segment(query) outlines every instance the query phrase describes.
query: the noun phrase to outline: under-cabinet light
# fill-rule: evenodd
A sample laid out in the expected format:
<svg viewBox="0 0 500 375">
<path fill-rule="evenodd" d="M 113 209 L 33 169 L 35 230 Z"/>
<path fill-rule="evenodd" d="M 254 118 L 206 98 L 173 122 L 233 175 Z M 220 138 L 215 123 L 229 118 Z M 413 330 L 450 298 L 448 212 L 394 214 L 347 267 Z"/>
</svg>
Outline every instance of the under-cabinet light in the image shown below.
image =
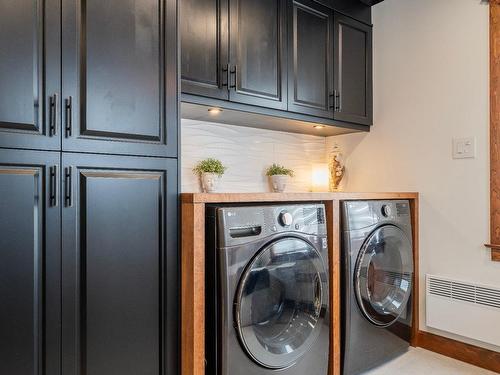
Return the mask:
<svg viewBox="0 0 500 375">
<path fill-rule="evenodd" d="M 208 111 L 211 115 L 217 115 L 221 113 L 222 111 L 222 109 L 218 108 L 209 108 Z"/>
</svg>

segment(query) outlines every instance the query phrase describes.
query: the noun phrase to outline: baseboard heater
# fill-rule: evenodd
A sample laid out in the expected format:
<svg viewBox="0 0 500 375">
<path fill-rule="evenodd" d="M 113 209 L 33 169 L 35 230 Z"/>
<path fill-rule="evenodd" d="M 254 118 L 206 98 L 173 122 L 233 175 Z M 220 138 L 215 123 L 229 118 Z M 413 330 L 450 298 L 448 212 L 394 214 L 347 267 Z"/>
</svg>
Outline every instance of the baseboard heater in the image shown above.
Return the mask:
<svg viewBox="0 0 500 375">
<path fill-rule="evenodd" d="M 426 324 L 430 327 L 487 343 L 500 346 L 500 331 L 499 327 L 500 321 L 500 288 L 496 287 L 469 283 L 432 275 L 426 275 Z"/>
</svg>

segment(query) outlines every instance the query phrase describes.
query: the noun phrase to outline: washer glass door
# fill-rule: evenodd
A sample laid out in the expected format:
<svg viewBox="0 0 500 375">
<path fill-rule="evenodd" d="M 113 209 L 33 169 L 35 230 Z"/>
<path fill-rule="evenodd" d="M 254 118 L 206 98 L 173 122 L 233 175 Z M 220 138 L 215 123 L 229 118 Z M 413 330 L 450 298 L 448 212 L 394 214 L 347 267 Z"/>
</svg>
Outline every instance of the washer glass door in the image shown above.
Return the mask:
<svg viewBox="0 0 500 375">
<path fill-rule="evenodd" d="M 375 230 L 367 239 L 362 247 L 358 256 L 354 273 L 354 288 L 359 307 L 367 319 L 374 324 L 387 327 L 395 322 L 405 311 L 412 289 L 413 265 L 413 254 L 411 241 L 401 229 L 393 225 L 386 225 Z"/>
<path fill-rule="evenodd" d="M 250 263 L 243 274 L 239 284 L 235 300 L 235 322 L 240 341 L 250 357 L 259 364 L 268 368 L 277 369 L 289 367 L 308 351 L 318 336 L 324 319 L 328 302 L 328 286 L 326 270 L 321 256 L 315 248 L 306 241 L 293 237 L 288 237 L 272 243 L 260 251 Z"/>
</svg>

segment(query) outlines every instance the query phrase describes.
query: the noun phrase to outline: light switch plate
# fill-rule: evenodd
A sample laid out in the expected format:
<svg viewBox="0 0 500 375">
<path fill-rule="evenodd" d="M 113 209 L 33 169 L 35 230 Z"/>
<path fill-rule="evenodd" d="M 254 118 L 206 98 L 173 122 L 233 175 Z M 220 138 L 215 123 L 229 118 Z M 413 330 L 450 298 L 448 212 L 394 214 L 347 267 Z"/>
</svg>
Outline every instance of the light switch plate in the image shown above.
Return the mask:
<svg viewBox="0 0 500 375">
<path fill-rule="evenodd" d="M 466 138 L 453 138 L 453 159 L 475 158 L 476 154 L 476 139 L 473 137 Z"/>
</svg>

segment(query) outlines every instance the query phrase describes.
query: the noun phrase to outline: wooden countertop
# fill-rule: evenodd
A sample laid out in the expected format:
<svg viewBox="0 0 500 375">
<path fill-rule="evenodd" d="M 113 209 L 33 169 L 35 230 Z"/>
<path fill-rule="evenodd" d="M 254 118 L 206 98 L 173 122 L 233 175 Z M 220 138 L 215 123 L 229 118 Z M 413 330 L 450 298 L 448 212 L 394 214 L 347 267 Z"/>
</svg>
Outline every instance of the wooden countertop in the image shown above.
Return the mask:
<svg viewBox="0 0 500 375">
<path fill-rule="evenodd" d="M 399 199 L 418 199 L 418 193 L 412 192 L 331 192 L 333 193 L 325 192 L 316 193 L 314 192 L 306 192 L 302 193 L 181 193 L 181 199 L 182 203 L 241 203 L 264 202 L 273 202 L 286 201 L 290 202 L 309 201 L 346 200 Z"/>
</svg>

